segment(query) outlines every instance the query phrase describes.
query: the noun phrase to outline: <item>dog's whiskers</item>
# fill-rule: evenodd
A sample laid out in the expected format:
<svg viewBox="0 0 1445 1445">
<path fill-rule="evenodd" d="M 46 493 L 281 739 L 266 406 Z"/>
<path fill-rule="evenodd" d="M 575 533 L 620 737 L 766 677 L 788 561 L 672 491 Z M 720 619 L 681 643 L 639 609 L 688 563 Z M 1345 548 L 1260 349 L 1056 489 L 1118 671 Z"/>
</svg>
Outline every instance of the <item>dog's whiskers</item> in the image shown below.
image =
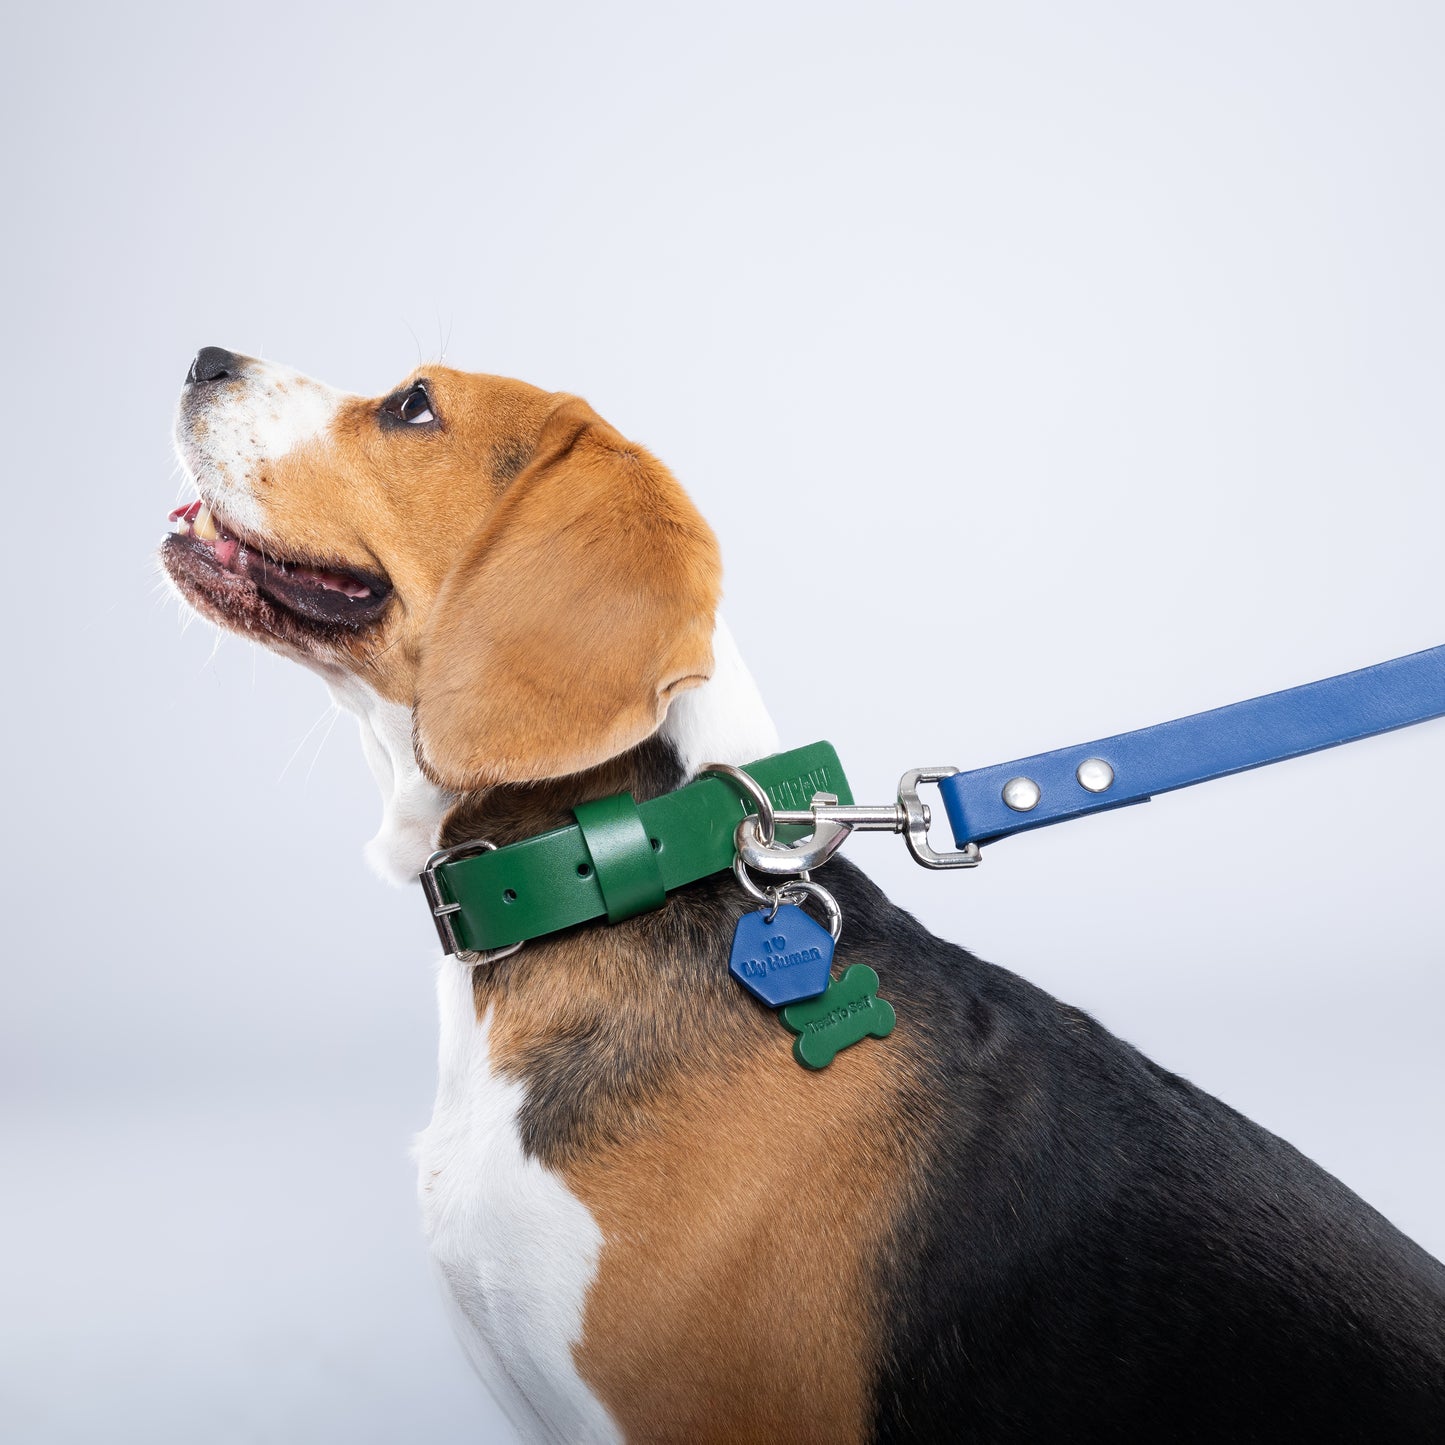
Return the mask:
<svg viewBox="0 0 1445 1445">
<path fill-rule="evenodd" d="M 335 716 L 340 710 L 337 703 L 333 702 L 323 710 L 307 729 L 298 742 L 277 777 L 277 783 L 282 782 L 307 742 L 321 725 L 329 721 L 334 725 Z"/>
<path fill-rule="evenodd" d="M 308 768 L 304 783 L 308 784 L 321 755 L 333 731 L 342 709 L 333 703 L 327 727 L 318 744 Z"/>
</svg>

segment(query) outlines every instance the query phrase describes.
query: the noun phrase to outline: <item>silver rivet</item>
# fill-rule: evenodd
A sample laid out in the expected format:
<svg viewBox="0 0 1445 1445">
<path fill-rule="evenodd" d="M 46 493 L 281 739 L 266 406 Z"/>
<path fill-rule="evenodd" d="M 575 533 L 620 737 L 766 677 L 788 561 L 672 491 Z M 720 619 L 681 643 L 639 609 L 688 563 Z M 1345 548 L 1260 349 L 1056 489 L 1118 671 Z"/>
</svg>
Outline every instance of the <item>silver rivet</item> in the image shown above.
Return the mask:
<svg viewBox="0 0 1445 1445">
<path fill-rule="evenodd" d="M 1100 758 L 1089 758 L 1080 763 L 1076 771 L 1076 778 L 1081 787 L 1092 793 L 1100 793 L 1105 791 L 1112 785 L 1115 776 L 1114 771 L 1110 764 Z"/>
<path fill-rule="evenodd" d="M 1041 795 L 1039 786 L 1031 779 L 1024 777 L 1015 777 L 1007 782 L 1002 791 L 1002 799 L 1011 810 L 1022 813 L 1030 811 L 1038 805 Z"/>
</svg>

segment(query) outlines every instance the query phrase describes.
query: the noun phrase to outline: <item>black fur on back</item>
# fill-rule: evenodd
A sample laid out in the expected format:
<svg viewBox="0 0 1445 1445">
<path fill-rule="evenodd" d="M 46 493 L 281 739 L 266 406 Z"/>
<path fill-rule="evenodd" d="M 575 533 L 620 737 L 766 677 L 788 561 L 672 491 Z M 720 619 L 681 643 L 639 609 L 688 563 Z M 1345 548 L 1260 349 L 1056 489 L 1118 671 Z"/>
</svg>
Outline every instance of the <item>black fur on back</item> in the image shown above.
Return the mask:
<svg viewBox="0 0 1445 1445">
<path fill-rule="evenodd" d="M 1445 1269 L 1334 1178 L 1284 1142 L 1023 980 L 932 936 L 846 861 L 836 860 L 822 879 L 842 903 L 846 921 L 839 963 L 867 962 L 880 974 L 882 992 L 923 1036 L 923 1070 L 908 1109 L 921 1119 L 932 1149 L 920 1163 L 921 1186 L 880 1266 L 889 1331 L 877 1393 L 876 1430 L 879 1441 L 1445 1441 Z"/>
</svg>

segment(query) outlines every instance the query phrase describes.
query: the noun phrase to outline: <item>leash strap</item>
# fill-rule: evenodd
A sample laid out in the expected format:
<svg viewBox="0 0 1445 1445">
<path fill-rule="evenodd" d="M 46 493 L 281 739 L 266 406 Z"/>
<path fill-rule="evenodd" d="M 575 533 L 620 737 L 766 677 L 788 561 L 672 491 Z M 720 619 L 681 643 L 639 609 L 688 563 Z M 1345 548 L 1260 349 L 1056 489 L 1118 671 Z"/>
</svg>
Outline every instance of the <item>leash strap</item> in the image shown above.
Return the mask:
<svg viewBox="0 0 1445 1445">
<path fill-rule="evenodd" d="M 1151 796 L 1445 716 L 1445 645 L 1337 676 L 1124 734 L 943 778 L 938 786 L 959 849 L 1101 811 L 1148 801 Z"/>
<path fill-rule="evenodd" d="M 421 876 L 445 952 L 463 956 L 508 950 L 530 939 L 603 917 L 614 923 L 663 904 L 665 893 L 733 867 L 737 823 L 756 808 L 732 783 L 707 775 L 675 791 L 639 804 L 626 794 L 580 805 L 574 810 L 577 823 L 500 848 L 481 840 L 433 854 Z M 830 743 L 820 742 L 750 763 L 745 770 L 780 810 L 806 809 L 817 792 L 832 793 L 847 805 L 853 799 L 836 752 Z M 807 827 L 777 828 L 780 842 L 802 837 Z"/>
</svg>

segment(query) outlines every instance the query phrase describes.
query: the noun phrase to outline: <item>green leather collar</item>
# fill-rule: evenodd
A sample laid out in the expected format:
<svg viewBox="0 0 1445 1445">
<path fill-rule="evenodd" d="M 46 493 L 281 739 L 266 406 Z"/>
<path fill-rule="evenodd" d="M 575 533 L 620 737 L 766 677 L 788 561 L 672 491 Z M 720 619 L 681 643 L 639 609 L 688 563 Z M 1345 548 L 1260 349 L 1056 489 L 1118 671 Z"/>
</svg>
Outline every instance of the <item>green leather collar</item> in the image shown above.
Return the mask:
<svg viewBox="0 0 1445 1445">
<path fill-rule="evenodd" d="M 664 904 L 666 893 L 733 866 L 736 823 L 755 808 L 730 781 L 707 775 L 675 791 L 637 805 L 628 793 L 577 806 L 577 823 L 499 848 L 481 839 L 433 854 L 420 875 L 444 950 L 470 962 L 513 950 L 528 940 L 601 917 L 613 923 Z M 806 809 L 817 791 L 833 793 L 843 805 L 854 801 L 833 745 L 820 742 L 747 764 L 745 769 L 781 809 Z M 804 835 L 806 828 L 778 828 L 782 842 Z"/>
</svg>

